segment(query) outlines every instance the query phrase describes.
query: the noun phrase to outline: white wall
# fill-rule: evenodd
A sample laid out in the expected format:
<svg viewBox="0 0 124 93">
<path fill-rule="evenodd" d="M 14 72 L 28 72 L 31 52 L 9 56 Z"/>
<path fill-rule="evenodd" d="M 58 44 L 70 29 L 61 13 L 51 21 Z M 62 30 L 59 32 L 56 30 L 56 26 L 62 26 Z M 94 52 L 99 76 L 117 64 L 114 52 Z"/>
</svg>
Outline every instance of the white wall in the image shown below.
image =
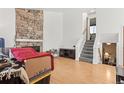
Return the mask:
<svg viewBox="0 0 124 93">
<path fill-rule="evenodd" d="M 0 37 L 3 37 L 5 40 L 5 46 L 8 47 L 13 47 L 14 45 L 15 31 L 15 9 L 13 8 L 8 8 L 10 9 L 7 8 L 3 9 L 5 8 L 0 8 Z"/>
<path fill-rule="evenodd" d="M 82 9 L 45 9 L 43 10 L 47 12 L 44 12 L 44 50 L 49 50 L 51 48 L 73 48 L 73 45 L 76 45 L 77 41 L 80 38 L 83 31 L 82 30 Z"/>
<path fill-rule="evenodd" d="M 62 39 L 63 37 L 62 43 L 60 47 L 63 48 L 73 48 L 73 45 L 76 45 L 77 41 L 80 39 L 83 32 L 83 28 L 82 28 L 83 26 L 82 19 L 83 21 L 82 17 L 82 13 L 85 12 L 91 12 L 89 11 L 94 10 L 96 9 L 88 8 L 44 8 L 44 10 L 46 10 L 53 11 L 57 13 L 59 12 L 63 13 L 63 30 L 62 28 L 63 32 L 63 36 Z"/>
<path fill-rule="evenodd" d="M 73 44 L 74 46 L 79 38 L 80 38 L 83 31 L 82 30 L 82 9 L 60 9 L 60 12 L 58 8 L 56 11 L 51 11 L 55 9 L 44 9 L 44 36 L 43 49 L 44 51 L 48 50 L 52 48 L 57 48 L 57 49 L 61 47 L 72 48 L 73 48 Z M 12 9 L 0 9 L 0 37 L 4 37 L 6 41 L 6 47 L 12 47 L 14 46 L 15 30 L 15 9 L 13 8 L 14 9 L 10 8 Z"/>
<path fill-rule="evenodd" d="M 82 13 L 81 9 L 69 9 L 71 10 L 67 9 L 68 10 L 64 11 L 63 20 L 63 39 L 62 46 L 60 47 L 69 48 L 73 48 L 73 45 L 75 45 L 77 41 L 78 39 L 79 41 L 79 37 L 80 38 L 83 31 L 82 30 Z"/>
<path fill-rule="evenodd" d="M 63 14 L 62 13 L 47 11 L 48 10 L 44 11 L 44 30 L 43 34 L 44 32 L 43 38 L 44 36 L 43 43 L 43 50 L 45 51 L 51 49 L 56 49 L 60 48 L 62 42 L 63 36 Z"/>
<path fill-rule="evenodd" d="M 107 41 L 112 41 L 110 42 L 114 41 L 114 39 L 109 37 L 109 38 L 106 37 L 107 34 L 111 34 L 112 35 L 111 33 L 113 33 L 113 35 L 117 34 L 115 35 L 120 36 L 122 31 L 122 29 L 124 25 L 124 9 L 109 9 L 105 8 L 107 9 L 96 9 L 96 16 L 97 20 L 96 18 L 97 22 L 96 24 L 97 28 L 97 38 L 96 36 L 97 41 L 95 42 L 99 43 L 98 42 L 101 44 L 95 44 L 100 46 L 97 47 L 101 47 L 102 41 L 104 41 L 104 38 L 107 42 L 106 38 L 107 39 L 109 40 Z M 119 37 L 117 48 L 117 65 L 122 65 L 123 61 L 122 48 L 122 37 Z M 94 62 L 96 61 L 96 63 L 98 63 L 97 61 L 99 61 L 98 58 L 98 54 L 95 54 L 95 58 Z"/>
</svg>

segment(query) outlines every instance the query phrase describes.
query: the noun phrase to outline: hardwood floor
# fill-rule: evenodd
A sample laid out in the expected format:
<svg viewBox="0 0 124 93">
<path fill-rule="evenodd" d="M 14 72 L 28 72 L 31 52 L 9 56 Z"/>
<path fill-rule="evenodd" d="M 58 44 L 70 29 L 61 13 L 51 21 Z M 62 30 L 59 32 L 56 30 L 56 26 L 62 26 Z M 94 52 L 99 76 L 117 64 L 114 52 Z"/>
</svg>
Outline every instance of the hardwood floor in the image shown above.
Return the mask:
<svg viewBox="0 0 124 93">
<path fill-rule="evenodd" d="M 77 62 L 74 60 L 66 58 L 58 57 L 59 58 L 55 58 L 55 69 L 52 74 L 51 77 L 50 83 L 53 84 L 112 84 L 116 83 L 116 75 L 115 68 L 116 67 L 102 64 L 92 64 L 84 62 Z"/>
</svg>

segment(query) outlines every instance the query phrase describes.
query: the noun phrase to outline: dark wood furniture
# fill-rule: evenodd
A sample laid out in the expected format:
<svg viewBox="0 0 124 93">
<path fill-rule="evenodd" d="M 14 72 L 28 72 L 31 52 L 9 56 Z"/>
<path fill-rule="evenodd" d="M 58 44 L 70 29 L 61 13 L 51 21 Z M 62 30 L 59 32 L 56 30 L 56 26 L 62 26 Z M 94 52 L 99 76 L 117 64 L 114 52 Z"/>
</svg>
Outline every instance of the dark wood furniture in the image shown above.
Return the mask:
<svg viewBox="0 0 124 93">
<path fill-rule="evenodd" d="M 116 67 L 116 84 L 124 84 L 124 67 Z"/>
<path fill-rule="evenodd" d="M 61 57 L 65 57 L 75 59 L 75 49 L 70 49 L 64 48 L 60 48 L 59 55 Z"/>
</svg>

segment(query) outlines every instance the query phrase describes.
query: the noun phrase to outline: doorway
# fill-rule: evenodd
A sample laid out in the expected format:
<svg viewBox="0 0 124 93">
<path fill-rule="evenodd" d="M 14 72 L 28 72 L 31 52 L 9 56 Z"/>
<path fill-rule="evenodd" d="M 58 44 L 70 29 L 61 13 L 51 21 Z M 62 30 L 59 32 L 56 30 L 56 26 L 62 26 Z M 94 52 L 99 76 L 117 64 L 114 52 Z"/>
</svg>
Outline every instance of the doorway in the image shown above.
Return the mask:
<svg viewBox="0 0 124 93">
<path fill-rule="evenodd" d="M 116 43 L 103 43 L 102 46 L 102 63 L 104 64 L 113 65 L 111 66 L 116 66 Z"/>
<path fill-rule="evenodd" d="M 87 40 L 90 40 L 92 35 L 94 38 L 96 35 L 96 17 L 95 16 L 93 17 L 88 17 L 88 22 L 87 27 L 88 29 L 87 34 L 86 37 L 87 35 Z"/>
<path fill-rule="evenodd" d="M 90 21 L 90 34 L 96 34 L 96 18 L 91 18 Z"/>
</svg>

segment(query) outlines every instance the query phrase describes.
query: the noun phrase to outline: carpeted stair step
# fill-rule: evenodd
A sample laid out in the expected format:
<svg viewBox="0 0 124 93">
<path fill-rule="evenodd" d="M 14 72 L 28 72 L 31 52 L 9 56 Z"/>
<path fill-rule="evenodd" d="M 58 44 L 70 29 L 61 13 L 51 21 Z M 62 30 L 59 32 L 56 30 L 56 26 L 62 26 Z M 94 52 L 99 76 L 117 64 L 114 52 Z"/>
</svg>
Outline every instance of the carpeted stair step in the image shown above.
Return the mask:
<svg viewBox="0 0 124 93">
<path fill-rule="evenodd" d="M 87 40 L 85 43 L 82 51 L 79 59 L 81 61 L 92 63 L 93 59 L 93 48 L 96 35 L 97 34 L 91 34 L 90 36 L 90 40 Z"/>
<path fill-rule="evenodd" d="M 89 44 L 85 44 L 84 47 L 93 47 L 93 45 Z"/>
<path fill-rule="evenodd" d="M 94 40 L 88 40 L 85 42 L 94 42 Z"/>
<path fill-rule="evenodd" d="M 93 59 L 84 57 L 80 57 L 79 60 L 82 61 L 90 63 L 92 63 Z"/>
<path fill-rule="evenodd" d="M 94 42 L 85 42 L 85 45 L 94 45 Z"/>
<path fill-rule="evenodd" d="M 93 55 L 91 54 L 82 53 L 81 56 L 81 57 L 92 58 L 93 58 Z"/>
<path fill-rule="evenodd" d="M 93 54 L 93 51 L 85 50 L 83 50 L 82 53 L 91 54 Z"/>
<path fill-rule="evenodd" d="M 93 47 L 84 47 L 83 50 L 92 51 L 93 51 Z"/>
</svg>

